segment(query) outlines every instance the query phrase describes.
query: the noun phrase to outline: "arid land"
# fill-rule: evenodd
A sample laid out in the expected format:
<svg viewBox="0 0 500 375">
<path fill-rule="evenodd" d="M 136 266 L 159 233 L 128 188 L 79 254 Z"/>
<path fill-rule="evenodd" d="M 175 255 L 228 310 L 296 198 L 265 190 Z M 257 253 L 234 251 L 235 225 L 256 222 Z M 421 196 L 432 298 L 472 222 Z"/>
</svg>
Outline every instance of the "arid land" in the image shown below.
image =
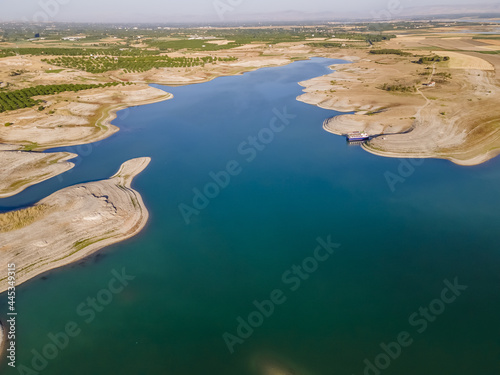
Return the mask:
<svg viewBox="0 0 500 375">
<path fill-rule="evenodd" d="M 125 73 L 121 71 L 115 71 L 97 74 L 71 69 L 59 69 L 41 61 L 41 56 L 17 56 L 0 58 L 0 81 L 12 88 L 19 89 L 39 85 L 49 85 L 69 83 L 99 84 L 109 82 L 126 82 L 132 85 L 97 88 L 76 92 L 65 92 L 54 95 L 36 97 L 43 101 L 44 110 L 40 111 L 36 108 L 26 108 L 0 113 L 0 160 L 10 161 L 0 165 L 0 198 L 13 195 L 32 185 L 53 177 L 72 168 L 73 164 L 69 160 L 75 156 L 68 153 L 41 154 L 37 152 L 52 148 L 91 143 L 106 138 L 119 130 L 110 123 L 116 116 L 117 111 L 124 108 L 171 99 L 172 95 L 162 90 L 150 87 L 149 83 L 180 85 L 204 82 L 223 75 L 235 75 L 262 67 L 283 65 L 291 62 L 293 57 L 305 58 L 310 50 L 296 45 L 279 47 L 275 53 L 263 57 L 261 50 L 266 48 L 261 44 L 256 44 L 230 51 L 232 55 L 238 56 L 238 60 L 230 63 L 207 64 L 203 67 L 181 68 L 162 68 L 140 73 Z M 11 72 L 23 69 L 24 73 L 18 76 L 10 76 Z M 225 56 L 227 51 L 210 54 Z M 11 173 L 15 167 L 16 173 Z"/>
<path fill-rule="evenodd" d="M 150 158 L 139 158 L 126 161 L 115 175 L 106 180 L 75 185 L 58 191 L 40 201 L 33 206 L 20 210 L 0 214 L 0 275 L 0 293 L 7 289 L 7 264 L 16 263 L 16 284 L 18 285 L 33 277 L 49 270 L 69 264 L 111 244 L 125 240 L 140 232 L 148 221 L 148 212 L 139 193 L 130 187 L 133 178 L 148 166 Z"/>
<path fill-rule="evenodd" d="M 51 148 L 85 144 L 103 139 L 120 130 L 111 123 L 119 109 L 170 99 L 173 95 L 149 86 L 151 82 L 173 85 L 180 85 L 204 82 L 223 75 L 234 75 L 262 67 L 288 64 L 296 57 L 305 58 L 308 50 L 294 45 L 280 47 L 278 52 L 263 56 L 262 50 L 269 48 L 257 43 L 230 52 L 237 60 L 226 63 L 208 64 L 202 67 L 155 69 L 140 73 L 117 71 L 95 74 L 73 69 L 65 69 L 45 63 L 40 56 L 15 56 L 0 58 L 0 81 L 10 89 L 21 89 L 38 85 L 50 85 L 70 83 L 98 84 L 112 82 L 127 83 L 111 87 L 96 88 L 75 92 L 64 92 L 54 95 L 40 96 L 44 107 L 41 111 L 35 107 L 8 111 L 0 114 L 0 198 L 14 195 L 28 187 L 67 171 L 73 167 L 71 159 L 78 156 L 67 152 L 48 153 L 40 152 Z M 148 213 L 138 192 L 130 188 L 133 177 L 147 166 L 150 158 L 141 158 L 126 162 L 117 174 L 108 180 L 77 185 L 60 190 L 30 207 L 0 214 L 0 275 L 6 275 L 7 263 L 17 264 L 16 281 L 18 285 L 44 272 L 75 262 L 110 244 L 122 241 L 138 233 L 147 222 Z M 6 278 L 0 278 L 0 293 L 7 289 Z M 209 55 L 226 56 L 227 50 Z M 200 56 L 204 54 L 186 52 L 187 55 Z M 22 70 L 22 74 L 11 75 L 16 70 Z"/>
</svg>

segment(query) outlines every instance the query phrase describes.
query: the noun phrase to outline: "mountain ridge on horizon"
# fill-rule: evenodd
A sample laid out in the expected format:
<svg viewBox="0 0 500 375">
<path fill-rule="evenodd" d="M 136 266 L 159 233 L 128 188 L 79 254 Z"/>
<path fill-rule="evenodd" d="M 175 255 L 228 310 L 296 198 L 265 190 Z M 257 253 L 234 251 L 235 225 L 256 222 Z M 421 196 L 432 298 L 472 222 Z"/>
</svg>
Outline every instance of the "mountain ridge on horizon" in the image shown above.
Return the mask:
<svg viewBox="0 0 500 375">
<path fill-rule="evenodd" d="M 476 4 L 442 5 L 405 7 L 397 0 L 392 3 L 392 9 L 389 5 L 385 8 L 379 9 L 367 9 L 361 12 L 341 11 L 304 12 L 295 10 L 261 13 L 240 13 L 237 8 L 226 11 L 221 18 L 214 9 L 214 14 L 203 14 L 181 15 L 161 19 L 144 14 L 136 14 L 134 21 L 124 14 L 115 13 L 112 20 L 95 19 L 91 20 L 51 20 L 47 23 L 79 23 L 126 24 L 130 23 L 143 24 L 223 24 L 271 22 L 312 22 L 316 21 L 327 22 L 339 22 L 356 21 L 365 22 L 390 21 L 433 18 L 438 17 L 445 18 L 449 16 L 471 17 L 478 16 L 489 16 L 495 18 L 500 18 L 500 4 Z M 22 22 L 22 20 L 4 20 L 0 19 L 0 23 L 17 22 Z"/>
</svg>

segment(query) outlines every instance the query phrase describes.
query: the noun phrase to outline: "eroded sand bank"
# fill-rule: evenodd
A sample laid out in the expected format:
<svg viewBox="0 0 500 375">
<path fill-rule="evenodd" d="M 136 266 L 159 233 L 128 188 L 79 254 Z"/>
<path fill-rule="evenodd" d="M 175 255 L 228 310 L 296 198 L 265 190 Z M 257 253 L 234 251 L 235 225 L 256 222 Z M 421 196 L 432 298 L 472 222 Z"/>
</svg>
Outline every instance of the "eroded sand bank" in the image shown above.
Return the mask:
<svg viewBox="0 0 500 375">
<path fill-rule="evenodd" d="M 147 157 L 126 161 L 114 176 L 106 180 L 75 185 L 58 191 L 38 202 L 32 207 L 0 215 L 0 275 L 7 275 L 7 264 L 12 263 L 16 264 L 16 282 L 20 284 L 33 277 L 49 270 L 69 264 L 111 244 L 122 241 L 135 235 L 144 227 L 148 219 L 148 212 L 139 193 L 131 188 L 131 183 L 134 177 L 147 167 L 151 159 Z M 4 276 L 0 281 L 0 293 L 7 289 L 6 280 Z"/>
<path fill-rule="evenodd" d="M 12 111 L 2 114 L 2 120 L 13 124 L 9 126 L 0 126 L 0 141 L 4 143 L 0 147 L 0 199 L 14 195 L 28 187 L 63 173 L 72 168 L 73 164 L 66 161 L 78 155 L 62 152 L 48 154 L 19 151 L 28 149 L 43 150 L 56 147 L 63 147 L 90 143 L 105 139 L 120 129 L 110 123 L 117 117 L 117 111 L 132 106 L 142 105 L 170 99 L 172 95 L 161 90 L 145 85 L 136 85 L 96 89 L 75 93 L 64 93 L 64 96 L 46 97 L 48 110 L 41 112 L 33 108 Z M 20 152 L 11 152 L 16 149 Z"/>
</svg>

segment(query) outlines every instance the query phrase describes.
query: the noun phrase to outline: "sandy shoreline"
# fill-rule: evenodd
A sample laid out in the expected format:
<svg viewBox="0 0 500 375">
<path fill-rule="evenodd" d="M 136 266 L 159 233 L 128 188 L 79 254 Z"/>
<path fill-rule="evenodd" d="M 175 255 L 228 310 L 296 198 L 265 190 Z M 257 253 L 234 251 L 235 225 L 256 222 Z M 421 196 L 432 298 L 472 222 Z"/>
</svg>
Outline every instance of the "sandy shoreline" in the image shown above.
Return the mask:
<svg viewBox="0 0 500 375">
<path fill-rule="evenodd" d="M 3 320 L 0 319 L 0 365 L 5 359 L 7 347 L 7 333 L 5 332 L 5 328 Z"/>
<path fill-rule="evenodd" d="M 197 67 L 182 71 L 171 69 L 155 69 L 147 72 L 123 74 L 122 78 L 116 77 L 112 71 L 108 79 L 125 83 L 135 83 L 132 85 L 118 86 L 87 90 L 78 93 L 66 92 L 57 95 L 41 97 L 45 102 L 46 109 L 40 112 L 33 108 L 29 108 L 2 113 L 2 121 L 13 124 L 7 127 L 0 126 L 0 158 L 4 158 L 3 150 L 22 150 L 27 148 L 40 151 L 58 147 L 76 146 L 104 140 L 120 129 L 111 123 L 117 116 L 117 112 L 130 107 L 155 103 L 173 98 L 172 94 L 150 86 L 149 82 L 164 85 L 184 85 L 208 82 L 218 77 L 237 75 L 263 67 L 284 65 L 293 62 L 288 58 L 259 57 L 253 50 L 251 55 L 235 63 L 218 64 L 207 69 Z M 16 156 L 16 163 L 24 166 L 23 171 L 16 176 L 0 169 L 0 199 L 14 195 L 30 186 L 54 177 L 70 169 L 74 166 L 65 160 L 69 160 L 69 153 L 58 153 L 45 163 L 39 160 L 28 162 L 35 157 L 26 154 Z M 65 76 L 43 73 L 50 65 L 41 62 L 39 57 L 20 56 L 1 59 L 0 63 L 9 64 L 26 65 L 27 60 L 42 84 L 50 83 L 53 79 L 60 83 Z M 89 82 L 96 80 L 96 76 L 85 72 L 78 72 Z M 63 73 L 74 80 L 76 72 Z M 54 164 L 55 157 L 59 159 L 60 163 Z"/>
<path fill-rule="evenodd" d="M 0 199 L 12 196 L 31 186 L 59 175 L 73 168 L 74 164 L 68 161 L 78 155 L 67 152 L 47 153 L 20 151 L 21 147 L 16 139 L 22 139 L 22 143 L 31 142 L 37 144 L 36 150 L 41 151 L 57 147 L 67 147 L 91 143 L 106 139 L 120 129 L 111 123 L 117 116 L 118 111 L 135 106 L 149 104 L 171 99 L 174 95 L 148 86 L 137 89 L 128 87 L 122 93 L 122 97 L 126 100 L 122 103 L 114 104 L 112 99 L 116 92 L 111 89 L 106 92 L 92 92 L 78 95 L 78 99 L 55 109 L 56 115 L 39 114 L 33 109 L 14 111 L 10 114 L 11 118 L 22 118 L 17 124 L 4 129 L 0 129 L 3 143 L 0 152 L 0 158 L 3 162 L 0 166 Z M 71 110 L 72 117 L 63 117 L 59 120 L 57 113 L 65 114 Z M 66 125 L 65 119 L 76 122 L 81 121 L 81 125 Z M 92 120 L 92 115 L 98 115 L 100 111 L 100 117 Z M 91 111 L 84 112 L 87 107 L 91 107 Z M 100 105 L 94 103 L 102 101 Z"/>
<path fill-rule="evenodd" d="M 6 127 L 0 127 L 0 138 L 3 144 L 19 149 L 23 146 L 30 145 L 30 149 L 40 151 L 52 148 L 80 145 L 99 141 L 107 138 L 120 129 L 110 123 L 117 117 L 117 111 L 125 108 L 159 102 L 173 98 L 171 94 L 144 84 L 135 86 L 115 87 L 87 90 L 80 93 L 67 93 L 63 96 L 54 98 L 45 105 L 52 110 L 40 112 L 32 108 L 6 112 L 3 117 L 6 121 L 10 121 L 13 125 Z"/>
<path fill-rule="evenodd" d="M 0 214 L 0 221 L 4 220 L 16 229 L 0 232 L 0 275 L 7 275 L 7 263 L 16 263 L 16 281 L 18 285 L 44 272 L 72 263 L 89 255 L 102 248 L 129 238 L 140 232 L 146 224 L 149 216 L 148 211 L 139 193 L 131 188 L 132 179 L 146 168 L 151 159 L 145 157 L 130 160 L 124 163 L 116 174 L 106 180 L 75 185 L 58 191 L 43 199 L 31 207 L 21 210 Z M 7 289 L 6 276 L 0 279 L 0 293 Z"/>
<path fill-rule="evenodd" d="M 78 185 L 60 190 L 27 209 L 35 212 L 24 213 L 13 211 L 0 215 L 0 220 L 7 215 L 18 215 L 17 220 L 21 221 L 28 215 L 30 223 L 14 230 L 0 231 L 0 266 L 15 262 L 18 266 L 17 277 L 18 285 L 38 275 L 82 259 L 102 248 L 129 238 L 139 233 L 148 221 L 148 212 L 139 193 L 129 188 L 132 178 L 143 170 L 150 161 L 149 157 L 131 160 L 123 164 L 117 174 L 107 180 Z M 102 140 L 117 132 L 119 128 L 110 123 L 117 117 L 117 112 L 126 108 L 158 102 L 173 98 L 173 94 L 140 83 L 138 89 L 128 86 L 119 89 L 121 95 L 125 97 L 120 103 L 113 104 L 116 95 L 111 87 L 104 90 L 90 90 L 89 94 L 78 93 L 69 104 L 57 103 L 51 108 L 65 117 L 60 120 L 38 113 L 32 109 L 13 111 L 9 114 L 16 125 L 0 131 L 0 136 L 8 134 L 15 139 L 13 143 L 1 136 L 4 142 L 0 148 L 0 159 L 11 159 L 12 163 L 4 163 L 0 170 L 0 176 L 6 176 L 0 184 L 0 198 L 12 196 L 29 187 L 71 169 L 75 165 L 66 161 L 78 156 L 70 153 L 21 152 L 15 142 L 16 131 L 22 134 L 18 138 L 24 141 L 32 136 L 37 150 L 86 144 Z M 90 134 L 85 134 L 85 127 L 78 134 L 71 129 L 65 130 L 66 139 L 62 141 L 47 128 L 47 123 L 53 123 L 60 128 L 62 121 L 73 121 L 84 127 L 89 123 L 85 118 L 90 118 L 91 125 L 99 130 Z M 174 81 L 157 80 L 162 84 L 174 83 L 181 85 L 207 82 L 220 76 L 242 74 L 256 68 L 248 66 L 226 74 L 216 73 L 198 80 Z M 47 120 L 42 127 L 32 125 L 42 117 Z M 4 292 L 7 288 L 4 277 L 0 285 L 0 293 Z M 121 212 L 121 220 L 119 224 L 111 219 L 117 216 L 117 212 Z M 100 112 L 100 117 L 92 118 L 98 108 Z M 70 202 L 76 202 L 78 209 L 72 207 Z M 132 204 L 124 197 L 124 193 L 129 196 Z M 13 119 L 25 119 L 23 124 Z M 0 269 L 0 274 L 6 274 L 5 270 Z M 40 133 L 45 137 L 40 142 Z M 286 59 L 282 64 L 292 62 Z"/>
<path fill-rule="evenodd" d="M 305 92 L 296 99 L 326 109 L 354 113 L 336 116 L 323 124 L 324 130 L 340 135 L 353 131 L 367 131 L 370 135 L 384 134 L 363 145 L 366 151 L 385 157 L 442 158 L 463 165 L 476 165 L 500 154 L 500 129 L 485 126 L 500 117 L 495 98 L 500 92 L 497 75 L 500 59 L 496 56 L 481 56 L 468 52 L 438 52 L 451 57 L 450 64 L 438 64 L 437 71 L 443 75 L 449 74 L 451 78 L 439 81 L 435 88 L 423 88 L 421 83 L 434 78 L 435 69 L 429 77 L 424 66 L 412 63 L 410 57 L 387 55 L 371 55 L 368 50 L 357 49 L 347 50 L 309 49 L 303 45 L 284 45 L 273 47 L 274 56 L 264 58 L 246 45 L 246 58 L 234 63 L 187 70 L 159 69 L 146 72 L 121 74 L 119 79 L 110 74 L 106 78 L 136 84 L 46 97 L 47 110 L 24 109 L 5 114 L 6 121 L 14 122 L 12 126 L 0 127 L 0 158 L 13 160 L 0 168 L 0 176 L 6 176 L 0 184 L 0 198 L 14 195 L 26 188 L 64 172 L 73 167 L 69 160 L 76 155 L 67 153 L 50 154 L 14 151 L 29 142 L 37 150 L 86 144 L 104 139 L 120 130 L 111 123 L 121 109 L 171 99 L 173 95 L 147 85 L 151 81 L 160 84 L 183 85 L 207 82 L 217 77 L 237 75 L 263 67 L 289 65 L 292 48 L 305 59 L 314 56 L 342 59 L 351 63 L 332 65 L 332 73 L 301 82 Z M 130 188 L 131 179 L 147 166 L 150 158 L 139 158 L 124 163 L 116 175 L 107 180 L 78 185 L 58 191 L 29 208 L 30 222 L 14 230 L 0 232 L 0 265 L 18 261 L 18 275 L 20 283 L 47 271 L 74 262 L 110 244 L 122 241 L 138 233 L 147 222 L 148 213 L 140 194 Z M 385 83 L 419 86 L 417 91 L 408 93 L 388 92 L 379 88 Z M 400 37 L 385 43 L 381 48 L 408 48 L 416 43 L 416 39 Z M 96 76 L 86 73 L 77 73 L 89 80 L 96 80 Z M 19 213 L 21 220 L 26 218 L 26 213 Z M 40 79 L 47 79 L 48 75 L 41 74 Z M 481 111 L 476 110 L 481 100 Z M 0 293 L 7 288 L 0 286 Z M 461 93 L 460 101 L 455 95 Z"/>
<path fill-rule="evenodd" d="M 3 162 L 0 166 L 0 176 L 10 176 L 0 180 L 0 199 L 16 195 L 30 186 L 34 185 L 63 173 L 73 168 L 74 164 L 67 161 L 78 156 L 72 153 L 41 153 L 17 151 L 0 151 L 0 158 Z"/>
</svg>

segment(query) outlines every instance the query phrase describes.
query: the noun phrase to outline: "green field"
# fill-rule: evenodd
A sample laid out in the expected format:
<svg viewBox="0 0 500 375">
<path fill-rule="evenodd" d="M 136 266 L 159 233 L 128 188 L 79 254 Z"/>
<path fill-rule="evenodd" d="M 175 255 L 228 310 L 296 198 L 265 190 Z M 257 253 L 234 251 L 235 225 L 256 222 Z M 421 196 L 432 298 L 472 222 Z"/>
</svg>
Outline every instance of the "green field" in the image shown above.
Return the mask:
<svg viewBox="0 0 500 375">
<path fill-rule="evenodd" d="M 52 59 L 43 59 L 44 62 L 58 66 L 86 71 L 92 73 L 101 73 L 115 70 L 122 69 L 126 72 L 144 72 L 154 68 L 173 67 L 186 67 L 203 66 L 209 63 L 215 63 L 219 61 L 232 61 L 237 59 L 233 57 L 223 58 L 209 56 L 192 58 L 190 57 L 181 57 L 171 58 L 167 56 L 149 56 L 127 57 L 103 56 L 93 56 L 91 57 L 60 57 Z"/>
<path fill-rule="evenodd" d="M 114 83 L 96 84 L 72 84 L 50 85 L 40 85 L 28 88 L 7 92 L 0 93 L 0 113 L 3 112 L 24 108 L 32 107 L 41 104 L 40 100 L 32 99 L 36 96 L 47 95 L 52 95 L 63 92 L 71 91 L 76 92 L 94 88 L 115 86 L 121 84 L 115 82 Z"/>
</svg>

